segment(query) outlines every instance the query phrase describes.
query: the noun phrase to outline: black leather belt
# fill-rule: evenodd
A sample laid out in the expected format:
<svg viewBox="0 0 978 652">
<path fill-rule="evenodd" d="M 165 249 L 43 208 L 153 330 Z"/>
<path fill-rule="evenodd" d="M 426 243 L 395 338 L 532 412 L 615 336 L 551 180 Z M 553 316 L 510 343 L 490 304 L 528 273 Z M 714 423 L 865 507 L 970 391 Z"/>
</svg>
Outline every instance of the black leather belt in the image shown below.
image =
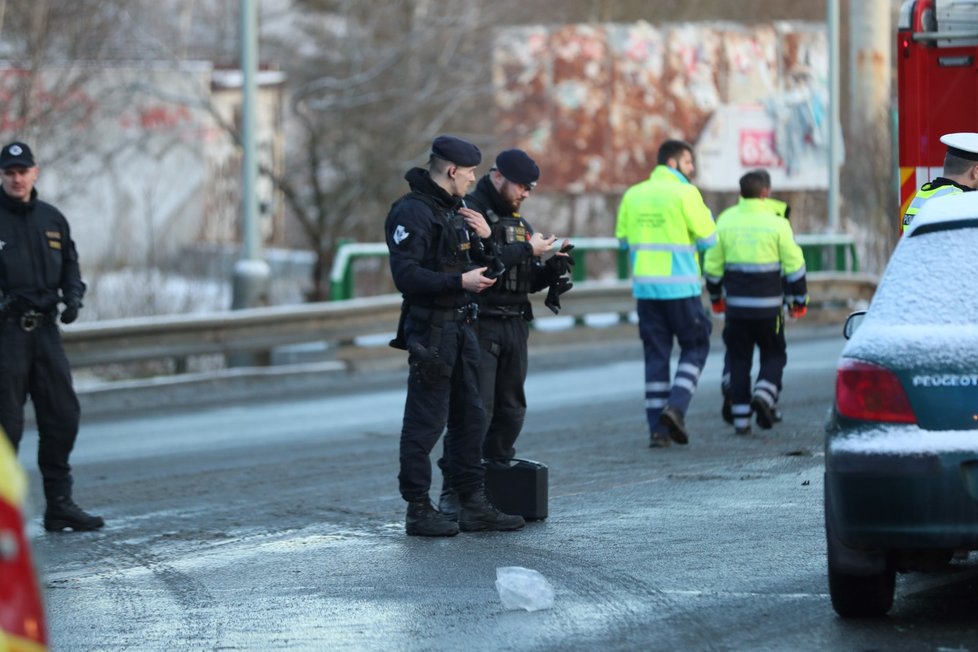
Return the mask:
<svg viewBox="0 0 978 652">
<path fill-rule="evenodd" d="M 429 321 L 433 323 L 440 323 L 446 321 L 461 321 L 469 323 L 476 321 L 478 319 L 479 311 L 478 303 L 471 303 L 455 308 L 426 308 L 413 305 L 409 307 L 409 314 L 415 318 L 424 321 Z"/>
<path fill-rule="evenodd" d="M 484 317 L 497 318 L 501 318 L 503 319 L 517 317 L 524 317 L 525 313 L 525 308 L 522 306 L 492 306 L 488 307 L 483 307 L 480 314 Z"/>
<path fill-rule="evenodd" d="M 46 313 L 31 309 L 18 313 L 9 313 L 3 314 L 0 318 L 5 323 L 17 324 L 24 332 L 31 332 L 46 323 L 52 321 L 53 317 L 53 313 Z"/>
</svg>

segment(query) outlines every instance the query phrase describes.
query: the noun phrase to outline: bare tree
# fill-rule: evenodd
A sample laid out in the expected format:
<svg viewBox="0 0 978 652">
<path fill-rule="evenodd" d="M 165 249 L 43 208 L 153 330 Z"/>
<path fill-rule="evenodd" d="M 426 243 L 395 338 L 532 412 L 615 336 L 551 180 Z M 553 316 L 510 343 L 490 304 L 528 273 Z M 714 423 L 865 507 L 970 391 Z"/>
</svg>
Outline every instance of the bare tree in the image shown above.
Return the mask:
<svg viewBox="0 0 978 652">
<path fill-rule="evenodd" d="M 104 57 L 110 42 L 103 35 L 112 32 L 114 16 L 122 1 L 77 0 L 72 2 L 52 0 L 5 0 L 0 26 L 0 56 L 6 60 L 5 70 L 0 75 L 0 138 L 40 139 L 58 146 L 46 152 L 46 161 L 53 162 L 68 156 L 85 136 L 84 127 L 95 111 L 94 103 L 86 96 L 85 88 L 96 71 L 90 63 Z"/>
<path fill-rule="evenodd" d="M 489 104 L 492 88 L 487 65 L 491 45 L 485 29 L 491 19 L 476 4 L 462 0 L 430 0 L 426 2 L 387 2 L 380 0 L 340 0 L 329 2 L 310 0 L 296 3 L 306 12 L 298 26 L 304 33 L 289 38 L 319 46 L 307 56 L 284 59 L 293 91 L 290 104 L 295 119 L 294 130 L 287 135 L 290 153 L 285 176 L 275 180 L 307 242 L 317 254 L 310 300 L 327 298 L 326 276 L 336 245 L 343 238 L 374 240 L 381 238 L 383 219 L 391 202 L 407 190 L 402 176 L 411 163 L 423 162 L 431 137 L 447 129 L 486 143 L 491 132 Z"/>
</svg>

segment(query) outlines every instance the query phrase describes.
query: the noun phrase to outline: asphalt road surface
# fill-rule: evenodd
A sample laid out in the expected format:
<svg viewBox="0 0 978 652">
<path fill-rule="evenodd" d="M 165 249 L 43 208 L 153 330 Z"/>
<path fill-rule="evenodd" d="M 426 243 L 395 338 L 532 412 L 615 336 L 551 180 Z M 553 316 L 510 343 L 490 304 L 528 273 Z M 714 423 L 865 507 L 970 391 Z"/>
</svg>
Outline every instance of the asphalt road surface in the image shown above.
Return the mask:
<svg viewBox="0 0 978 652">
<path fill-rule="evenodd" d="M 530 410 L 518 454 L 550 465 L 550 517 L 514 533 L 463 534 L 446 540 L 406 537 L 403 532 L 404 505 L 397 493 L 397 445 L 404 394 L 403 373 L 338 378 L 289 401 L 257 401 L 85 421 L 75 455 L 77 500 L 109 522 L 102 532 L 50 534 L 41 531 L 39 484 L 33 464 L 35 436 L 27 432 L 21 456 L 32 473 L 31 536 L 46 595 L 53 650 L 978 650 L 978 562 L 961 561 L 950 574 L 900 576 L 892 615 L 879 621 L 845 621 L 834 615 L 827 593 L 822 515 L 822 426 L 831 398 L 841 337 L 791 337 L 782 405 L 786 421 L 772 430 L 737 438 L 719 416 L 719 346 L 710 358 L 687 420 L 692 436 L 689 446 L 649 450 L 643 410 L 643 374 L 638 341 L 534 356 L 528 388 Z M 505 610 L 495 589 L 496 567 L 520 566 L 540 571 L 556 590 L 553 608 L 533 612 Z"/>
</svg>

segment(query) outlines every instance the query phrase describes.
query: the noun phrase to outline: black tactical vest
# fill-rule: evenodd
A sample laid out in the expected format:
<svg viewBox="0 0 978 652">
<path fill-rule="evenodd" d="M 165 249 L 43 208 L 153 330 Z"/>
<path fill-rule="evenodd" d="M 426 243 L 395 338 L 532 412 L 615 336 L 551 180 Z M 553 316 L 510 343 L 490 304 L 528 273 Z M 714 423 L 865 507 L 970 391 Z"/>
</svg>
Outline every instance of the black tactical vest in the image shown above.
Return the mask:
<svg viewBox="0 0 978 652">
<path fill-rule="evenodd" d="M 433 212 L 435 229 L 432 239 L 437 262 L 437 271 L 448 273 L 464 273 L 475 266 L 471 263 L 469 233 L 463 217 L 453 208 L 446 208 L 429 195 L 415 191 L 406 194 L 397 201 L 413 198 L 422 202 Z M 434 297 L 434 302 L 436 306 L 454 307 L 459 304 L 459 291 L 455 291 Z"/>
<path fill-rule="evenodd" d="M 529 241 L 531 233 L 522 218 L 510 216 L 499 216 L 490 209 L 486 214 L 491 227 L 493 240 L 500 247 L 517 243 Z M 517 265 L 509 267 L 502 278 L 502 289 L 507 292 L 522 294 L 529 293 L 531 285 L 531 272 L 532 258 L 528 257 Z"/>
</svg>

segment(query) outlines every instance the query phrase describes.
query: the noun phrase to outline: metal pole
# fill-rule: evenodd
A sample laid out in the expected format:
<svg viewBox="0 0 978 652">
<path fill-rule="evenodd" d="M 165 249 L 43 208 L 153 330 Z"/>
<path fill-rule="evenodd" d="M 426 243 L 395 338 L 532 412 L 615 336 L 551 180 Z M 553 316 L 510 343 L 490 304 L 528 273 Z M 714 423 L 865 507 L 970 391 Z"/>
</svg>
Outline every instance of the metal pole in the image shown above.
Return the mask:
<svg viewBox="0 0 978 652">
<path fill-rule="evenodd" d="M 255 155 L 257 49 L 257 19 L 256 0 L 239 0 L 242 89 L 241 131 L 242 159 L 241 209 L 242 223 L 243 255 L 235 265 L 232 304 L 233 309 L 252 307 L 263 302 L 269 274 L 268 264 L 261 258 L 261 240 L 257 212 L 256 182 L 257 178 L 257 163 Z"/>
<path fill-rule="evenodd" d="M 891 58 L 890 54 L 891 20 L 888 3 L 884 0 L 865 0 L 850 3 L 850 96 L 852 104 L 852 117 L 860 128 L 867 127 L 888 132 L 888 124 L 882 121 L 887 119 L 890 106 Z"/>
<path fill-rule="evenodd" d="M 839 35 L 840 30 L 839 11 L 839 0 L 827 0 L 828 43 L 829 49 L 829 129 L 828 167 L 829 171 L 828 206 L 828 230 L 833 233 L 839 230 L 839 200 L 841 137 L 840 100 Z"/>
</svg>

